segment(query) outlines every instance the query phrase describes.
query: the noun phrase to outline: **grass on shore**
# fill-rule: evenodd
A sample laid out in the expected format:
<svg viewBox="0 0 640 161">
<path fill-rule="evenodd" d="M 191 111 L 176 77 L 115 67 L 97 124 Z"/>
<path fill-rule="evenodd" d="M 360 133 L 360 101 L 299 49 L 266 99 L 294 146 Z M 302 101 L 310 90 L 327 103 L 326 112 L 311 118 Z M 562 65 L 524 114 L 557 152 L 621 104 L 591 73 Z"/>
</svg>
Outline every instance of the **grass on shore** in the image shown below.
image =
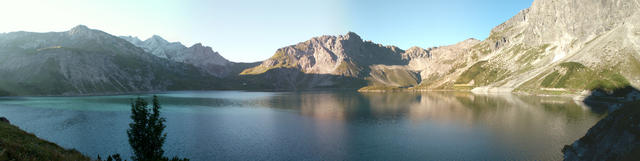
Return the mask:
<svg viewBox="0 0 640 161">
<path fill-rule="evenodd" d="M 51 142 L 41 139 L 30 133 L 25 132 L 17 127 L 7 123 L 0 122 L 0 160 L 7 161 L 80 161 L 88 161 L 92 159 L 83 155 L 79 152 L 75 150 L 67 150 Z"/>
</svg>

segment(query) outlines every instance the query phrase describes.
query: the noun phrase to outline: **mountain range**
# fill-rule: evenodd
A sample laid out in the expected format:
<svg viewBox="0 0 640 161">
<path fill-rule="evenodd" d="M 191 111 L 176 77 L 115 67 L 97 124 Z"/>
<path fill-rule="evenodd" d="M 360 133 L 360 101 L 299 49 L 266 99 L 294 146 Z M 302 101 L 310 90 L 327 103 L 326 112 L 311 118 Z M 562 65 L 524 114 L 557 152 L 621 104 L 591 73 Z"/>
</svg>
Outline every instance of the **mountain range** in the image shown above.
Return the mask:
<svg viewBox="0 0 640 161">
<path fill-rule="evenodd" d="M 227 68 L 231 65 L 231 62 L 224 58 L 217 52 L 213 51 L 211 47 L 204 46 L 200 43 L 195 44 L 191 47 L 187 47 L 178 42 L 170 42 L 157 35 L 153 35 L 152 37 L 146 40 L 142 41 L 136 37 L 126 36 L 120 36 L 120 37 L 141 48 L 146 52 L 150 53 L 158 57 L 173 61 L 192 65 L 208 73 L 217 77 L 223 77 L 230 73 Z"/>
<path fill-rule="evenodd" d="M 89 29 L 85 26 L 80 25 L 65 32 L 50 32 L 46 33 L 16 32 L 0 34 L 0 81 L 0 94 L 7 95 L 70 95 L 101 94 L 139 92 L 194 89 L 218 89 L 219 79 L 198 69 L 192 65 L 170 61 L 153 55 L 123 39 L 119 38 L 98 30 Z"/>
<path fill-rule="evenodd" d="M 428 48 L 412 47 L 405 50 L 392 46 L 366 41 L 353 32 L 337 36 L 322 36 L 278 49 L 270 59 L 254 63 L 238 63 L 229 61 L 211 48 L 198 43 L 188 47 L 178 42 L 170 42 L 156 35 L 144 41 L 132 36 L 115 36 L 80 25 L 66 32 L 33 33 L 29 32 L 0 33 L 0 95 L 74 95 L 179 90 L 238 89 L 281 90 L 332 89 L 358 89 L 363 92 L 374 92 L 396 90 L 422 91 L 427 90 L 460 90 L 478 93 L 497 92 L 509 92 L 539 94 L 577 94 L 593 90 L 605 90 L 610 91 L 626 87 L 640 87 L 640 24 L 640 3 L 636 0 L 586 0 L 582 1 L 558 0 L 535 0 L 530 8 L 521 11 L 515 16 L 491 30 L 489 37 L 484 40 L 468 39 L 452 45 Z"/>
</svg>

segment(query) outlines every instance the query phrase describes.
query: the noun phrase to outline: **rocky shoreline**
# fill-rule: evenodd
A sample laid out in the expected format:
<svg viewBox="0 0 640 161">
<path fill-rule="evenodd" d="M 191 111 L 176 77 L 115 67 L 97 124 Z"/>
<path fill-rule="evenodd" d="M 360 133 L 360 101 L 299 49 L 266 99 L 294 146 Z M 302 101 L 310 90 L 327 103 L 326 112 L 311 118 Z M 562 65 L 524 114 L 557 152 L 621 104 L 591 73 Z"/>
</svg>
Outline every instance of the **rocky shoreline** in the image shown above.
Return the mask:
<svg viewBox="0 0 640 161">
<path fill-rule="evenodd" d="M 568 161 L 597 160 L 635 160 L 640 158 L 640 102 L 632 102 L 634 103 L 629 103 L 612 112 L 606 117 L 597 123 L 596 125 L 589 129 L 586 135 L 570 145 L 566 145 L 562 150 L 564 154 L 564 160 Z"/>
</svg>

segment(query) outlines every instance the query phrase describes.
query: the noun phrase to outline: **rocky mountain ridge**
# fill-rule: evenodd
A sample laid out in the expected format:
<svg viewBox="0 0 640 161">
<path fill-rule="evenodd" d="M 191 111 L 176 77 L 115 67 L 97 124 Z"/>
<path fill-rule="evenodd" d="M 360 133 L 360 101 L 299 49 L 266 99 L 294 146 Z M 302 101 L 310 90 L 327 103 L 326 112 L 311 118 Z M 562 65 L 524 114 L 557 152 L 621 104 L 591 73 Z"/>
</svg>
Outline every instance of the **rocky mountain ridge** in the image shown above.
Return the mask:
<svg viewBox="0 0 640 161">
<path fill-rule="evenodd" d="M 359 91 L 416 90 L 461 90 L 479 93 L 498 92 L 511 92 L 541 94 L 577 94 L 596 89 L 613 90 L 627 86 L 640 87 L 640 27 L 636 27 L 640 19 L 638 11 L 640 4 L 637 0 L 624 0 L 604 1 L 590 0 L 578 2 L 563 0 L 536 0 L 529 9 L 523 10 L 507 21 L 494 28 L 488 38 L 482 41 L 470 39 L 454 45 L 424 49 L 417 47 L 411 48 L 405 51 L 393 46 L 386 46 L 363 40 L 354 33 L 338 36 L 323 36 L 280 49 L 270 58 L 257 67 L 246 70 L 241 74 L 260 74 L 272 69 L 285 68 L 308 74 L 324 74 L 362 79 L 368 83 Z"/>
<path fill-rule="evenodd" d="M 128 36 L 119 36 L 122 38 L 143 49 L 148 52 L 157 56 L 163 58 L 177 62 L 194 65 L 195 66 L 210 74 L 214 75 L 218 77 L 223 77 L 228 75 L 230 69 L 228 69 L 232 62 L 229 61 L 223 57 L 217 52 L 213 51 L 211 47 L 204 46 L 200 43 L 196 43 L 190 47 L 187 47 L 178 42 L 170 42 L 157 35 L 153 35 L 153 36 L 143 41 L 136 37 Z"/>
<path fill-rule="evenodd" d="M 413 47 L 405 50 L 364 40 L 352 31 L 344 35 L 315 37 L 303 42 L 278 49 L 272 57 L 262 62 L 254 63 L 236 63 L 228 61 L 209 47 L 198 44 L 187 47 L 178 42 L 169 42 L 156 35 L 144 41 L 130 36 L 117 38 L 103 32 L 79 26 L 65 33 L 39 33 L 17 32 L 0 35 L 0 46 L 6 58 L 19 60 L 0 63 L 7 75 L 15 77 L 2 84 L 7 88 L 31 76 L 19 75 L 8 71 L 19 71 L 23 68 L 34 68 L 32 63 L 47 64 L 48 59 L 32 58 L 27 54 L 15 53 L 37 53 L 54 52 L 51 65 L 55 67 L 62 62 L 74 62 L 72 66 L 81 66 L 84 57 L 79 56 L 69 57 L 70 53 L 92 53 L 97 56 L 87 57 L 96 66 L 84 68 L 97 70 L 74 74 L 66 72 L 48 71 L 63 74 L 61 82 L 72 81 L 75 86 L 85 80 L 84 75 L 89 76 L 93 79 L 102 78 L 101 82 L 116 82 L 114 78 L 105 79 L 109 74 L 99 72 L 115 68 L 110 61 L 113 57 L 134 55 L 147 63 L 163 64 L 167 67 L 173 65 L 180 66 L 180 70 L 171 69 L 175 75 L 184 75 L 183 70 L 216 77 L 220 81 L 237 83 L 228 89 L 267 89 L 298 90 L 322 88 L 348 88 L 362 91 L 417 90 L 459 90 L 479 93 L 498 92 L 509 92 L 543 94 L 579 94 L 597 89 L 612 90 L 629 86 L 640 88 L 640 27 L 635 24 L 640 24 L 640 2 L 636 0 L 617 0 L 607 1 L 589 0 L 578 2 L 566 0 L 535 0 L 530 8 L 523 10 L 510 19 L 491 30 L 490 36 L 484 40 L 469 39 L 453 45 L 429 48 Z M 147 83 L 143 85 L 130 85 L 125 89 L 136 91 L 163 89 Z M 120 77 L 129 77 L 136 74 L 124 72 L 113 72 Z M 46 68 L 25 70 L 44 72 Z M 82 74 L 82 79 L 68 79 Z M 89 92 L 89 88 L 75 87 Z M 212 79 L 195 79 L 206 82 Z M 65 68 L 60 70 L 77 71 Z"/>
<path fill-rule="evenodd" d="M 85 26 L 79 25 L 68 31 L 60 32 L 35 33 L 31 32 L 15 32 L 0 34 L 0 76 L 0 95 L 74 95 L 120 93 L 196 89 L 216 89 L 218 79 L 208 74 L 200 72 L 196 67 L 182 63 L 171 62 L 148 53 L 125 40 L 98 30 L 89 29 Z"/>
<path fill-rule="evenodd" d="M 359 35 L 350 32 L 344 35 L 315 37 L 304 42 L 278 49 L 274 55 L 258 66 L 244 70 L 240 75 L 255 75 L 267 73 L 269 70 L 282 69 L 313 75 L 327 75 L 353 78 L 366 83 L 350 88 L 363 88 L 363 90 L 384 90 L 400 88 L 408 89 L 410 88 L 425 87 L 435 88 L 448 83 L 438 79 L 454 80 L 450 73 L 459 73 L 463 72 L 457 69 L 471 63 L 479 58 L 479 56 L 472 56 L 468 54 L 476 44 L 481 42 L 475 39 L 469 39 L 454 45 L 424 49 L 419 47 L 413 47 L 405 51 L 395 46 L 387 46 L 363 40 Z M 321 84 L 335 84 L 337 83 L 328 81 Z"/>
</svg>

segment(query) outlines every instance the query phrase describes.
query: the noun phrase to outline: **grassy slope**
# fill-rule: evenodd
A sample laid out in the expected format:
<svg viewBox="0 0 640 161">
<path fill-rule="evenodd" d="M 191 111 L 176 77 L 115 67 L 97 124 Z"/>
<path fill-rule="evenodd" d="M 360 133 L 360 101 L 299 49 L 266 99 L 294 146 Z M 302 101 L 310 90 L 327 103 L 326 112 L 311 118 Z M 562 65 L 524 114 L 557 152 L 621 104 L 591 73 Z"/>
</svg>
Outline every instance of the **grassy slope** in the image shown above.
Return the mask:
<svg viewBox="0 0 640 161">
<path fill-rule="evenodd" d="M 278 62 L 274 65 L 272 66 L 266 66 L 260 65 L 250 68 L 246 69 L 239 74 L 241 75 L 255 75 L 264 73 L 272 69 L 281 68 L 294 68 L 298 66 L 296 59 L 292 57 L 287 55 L 283 50 L 285 49 L 280 49 L 270 58 L 269 59 Z"/>
<path fill-rule="evenodd" d="M 487 85 L 496 81 L 504 79 L 506 76 L 507 71 L 503 69 L 493 67 L 486 61 L 479 61 L 464 72 L 457 78 L 455 84 L 466 84 L 472 81 L 474 82 L 473 85 L 478 86 Z"/>
<path fill-rule="evenodd" d="M 574 62 L 566 62 L 560 64 L 555 68 L 540 75 L 525 83 L 517 89 L 519 91 L 535 93 L 554 94 L 543 91 L 545 90 L 540 91 L 539 88 L 554 88 L 567 90 L 564 92 L 573 93 L 578 93 L 585 89 L 588 90 L 600 89 L 610 91 L 630 85 L 627 79 L 618 73 L 611 71 L 602 69 L 598 70 L 591 69 L 580 63 Z"/>
<path fill-rule="evenodd" d="M 32 134 L 23 131 L 17 127 L 0 121 L 0 160 L 5 160 L 9 161 L 14 160 L 37 161 L 89 161 L 90 159 L 79 152 L 75 150 L 67 150 L 53 143 L 41 139 Z"/>
</svg>

